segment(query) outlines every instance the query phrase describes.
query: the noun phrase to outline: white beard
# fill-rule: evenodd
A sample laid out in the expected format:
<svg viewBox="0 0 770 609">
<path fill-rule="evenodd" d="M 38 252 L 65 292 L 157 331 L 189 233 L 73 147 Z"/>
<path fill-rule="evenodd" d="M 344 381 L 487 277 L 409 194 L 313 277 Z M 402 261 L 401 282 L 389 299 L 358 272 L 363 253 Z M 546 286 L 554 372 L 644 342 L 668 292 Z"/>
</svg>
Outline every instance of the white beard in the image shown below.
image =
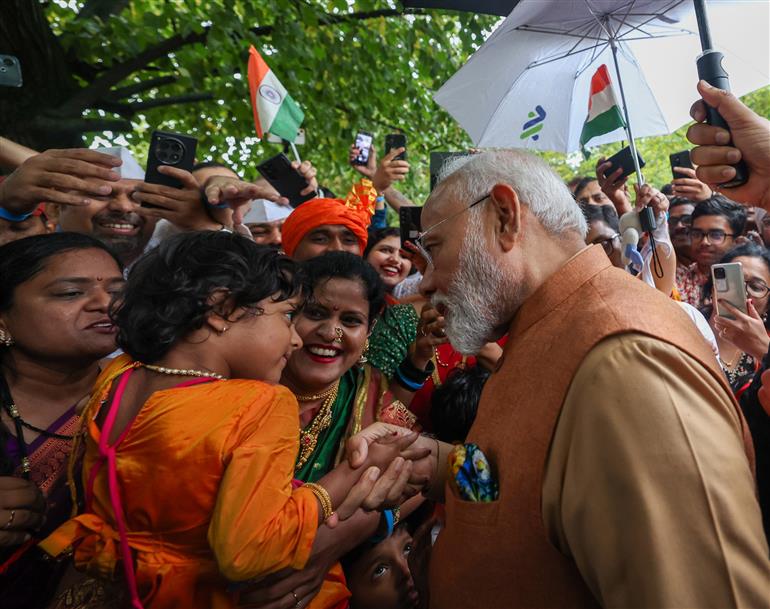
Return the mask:
<svg viewBox="0 0 770 609">
<path fill-rule="evenodd" d="M 449 286 L 448 294 L 435 293 L 431 300 L 434 306 L 442 304 L 447 308 L 446 323 L 446 333 L 453 347 L 464 354 L 473 355 L 494 338 L 495 329 L 505 322 L 505 313 L 508 303 L 516 300 L 516 294 L 520 291 L 514 286 L 506 285 L 505 276 L 487 250 L 483 230 L 482 215 L 471 210 L 471 214 L 459 257 L 458 269 Z"/>
</svg>

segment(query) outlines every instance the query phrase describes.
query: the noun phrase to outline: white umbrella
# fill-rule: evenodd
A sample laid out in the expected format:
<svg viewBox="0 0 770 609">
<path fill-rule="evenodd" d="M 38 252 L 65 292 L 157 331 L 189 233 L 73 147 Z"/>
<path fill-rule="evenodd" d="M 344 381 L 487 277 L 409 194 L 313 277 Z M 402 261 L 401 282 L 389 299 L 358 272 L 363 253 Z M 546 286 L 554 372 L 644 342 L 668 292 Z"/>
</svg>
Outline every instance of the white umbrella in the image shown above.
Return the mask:
<svg viewBox="0 0 770 609">
<path fill-rule="evenodd" d="M 621 83 L 634 138 L 670 133 L 687 122 L 698 78 L 695 61 L 701 51 L 692 0 L 522 0 L 462 68 L 443 85 L 433 98 L 460 123 L 478 147 L 518 147 L 569 152 L 579 149 L 579 138 L 587 113 L 591 78 L 601 64 L 606 64 L 617 92 Z M 767 0 L 712 0 L 709 4 L 711 31 L 715 48 L 723 52 L 732 90 L 739 96 L 770 83 L 768 52 L 770 4 Z M 591 139 L 591 146 L 628 138 L 624 129 Z"/>
</svg>

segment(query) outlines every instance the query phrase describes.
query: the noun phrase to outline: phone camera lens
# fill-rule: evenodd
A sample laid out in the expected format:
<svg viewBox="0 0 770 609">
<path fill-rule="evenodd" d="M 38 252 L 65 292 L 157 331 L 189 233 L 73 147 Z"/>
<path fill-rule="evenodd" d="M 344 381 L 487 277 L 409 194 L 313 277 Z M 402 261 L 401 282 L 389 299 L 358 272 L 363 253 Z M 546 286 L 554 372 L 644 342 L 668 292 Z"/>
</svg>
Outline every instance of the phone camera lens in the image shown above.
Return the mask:
<svg viewBox="0 0 770 609">
<path fill-rule="evenodd" d="M 162 140 L 159 145 L 160 150 L 167 150 L 169 147 L 169 142 L 166 140 Z"/>
<path fill-rule="evenodd" d="M 10 67 L 14 65 L 14 63 L 12 59 L 6 57 L 6 58 L 3 59 L 3 64 L 6 66 Z"/>
<path fill-rule="evenodd" d="M 726 276 L 725 270 L 722 268 L 719 268 L 715 269 L 714 274 L 717 279 L 724 279 Z"/>
</svg>

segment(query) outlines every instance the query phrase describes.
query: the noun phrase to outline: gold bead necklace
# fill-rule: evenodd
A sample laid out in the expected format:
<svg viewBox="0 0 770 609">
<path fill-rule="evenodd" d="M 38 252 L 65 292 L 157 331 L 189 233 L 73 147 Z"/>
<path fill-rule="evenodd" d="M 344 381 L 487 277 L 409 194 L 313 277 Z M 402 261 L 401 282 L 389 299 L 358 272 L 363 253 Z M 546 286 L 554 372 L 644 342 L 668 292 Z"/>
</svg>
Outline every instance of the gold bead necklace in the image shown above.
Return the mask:
<svg viewBox="0 0 770 609">
<path fill-rule="evenodd" d="M 316 448 L 319 436 L 322 431 L 330 426 L 332 419 L 332 407 L 337 398 L 339 387 L 339 381 L 330 389 L 319 395 L 313 399 L 320 399 L 320 396 L 324 396 L 324 400 L 320 408 L 306 429 L 300 429 L 300 452 L 295 467 L 295 472 L 298 472 L 307 462 Z M 298 401 L 311 401 L 308 396 L 297 396 Z"/>
<path fill-rule="evenodd" d="M 229 380 L 225 376 L 209 371 L 190 369 L 178 369 L 146 364 L 141 364 L 147 369 L 161 374 L 168 375 L 187 376 L 203 378 L 214 378 L 218 380 Z"/>
</svg>

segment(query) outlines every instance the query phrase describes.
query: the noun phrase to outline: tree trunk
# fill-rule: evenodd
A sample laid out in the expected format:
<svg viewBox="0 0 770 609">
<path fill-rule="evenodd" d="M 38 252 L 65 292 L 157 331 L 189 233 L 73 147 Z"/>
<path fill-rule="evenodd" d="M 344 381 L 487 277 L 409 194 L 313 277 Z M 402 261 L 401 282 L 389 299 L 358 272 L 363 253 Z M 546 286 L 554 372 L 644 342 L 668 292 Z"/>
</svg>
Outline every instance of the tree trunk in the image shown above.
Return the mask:
<svg viewBox="0 0 770 609">
<path fill-rule="evenodd" d="M 79 88 L 66 62 L 64 51 L 50 28 L 41 3 L 36 0 L 2 0 L 2 17 L 0 21 L 0 54 L 16 55 L 21 64 L 23 83 L 22 88 L 0 87 L 0 135 L 38 150 L 82 146 L 82 132 L 57 126 L 53 121 L 56 109 Z"/>
</svg>

